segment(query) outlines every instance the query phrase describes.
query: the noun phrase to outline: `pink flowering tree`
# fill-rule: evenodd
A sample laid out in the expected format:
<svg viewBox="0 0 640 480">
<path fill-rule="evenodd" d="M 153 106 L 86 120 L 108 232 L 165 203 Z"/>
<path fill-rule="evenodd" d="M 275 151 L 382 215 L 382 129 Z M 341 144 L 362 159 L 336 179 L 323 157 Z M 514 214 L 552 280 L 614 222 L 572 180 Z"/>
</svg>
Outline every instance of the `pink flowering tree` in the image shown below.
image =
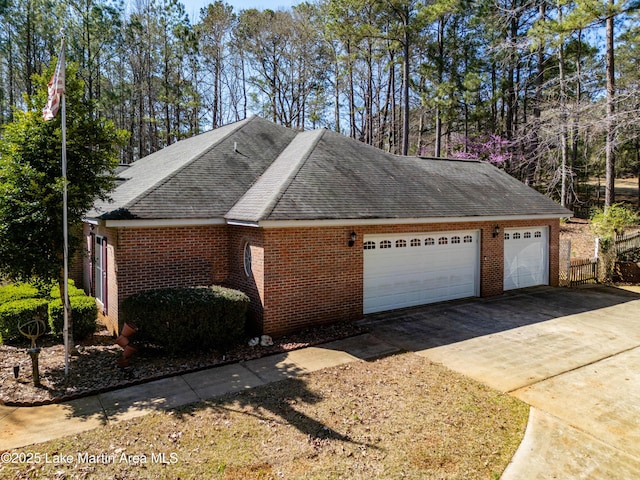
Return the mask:
<svg viewBox="0 0 640 480">
<path fill-rule="evenodd" d="M 496 134 L 486 134 L 484 135 L 477 135 L 470 137 L 465 137 L 461 136 L 453 140 L 450 149 L 452 158 L 469 159 L 477 159 L 484 161 L 506 168 L 507 165 L 511 165 L 515 159 L 512 142 Z"/>
</svg>

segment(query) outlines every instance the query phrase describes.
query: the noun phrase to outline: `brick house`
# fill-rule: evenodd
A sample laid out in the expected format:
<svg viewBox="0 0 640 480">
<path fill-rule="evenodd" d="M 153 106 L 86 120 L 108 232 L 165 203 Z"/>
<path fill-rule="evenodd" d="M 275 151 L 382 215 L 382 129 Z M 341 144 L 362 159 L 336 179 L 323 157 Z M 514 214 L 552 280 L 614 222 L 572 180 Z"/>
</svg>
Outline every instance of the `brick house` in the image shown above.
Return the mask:
<svg viewBox="0 0 640 480">
<path fill-rule="evenodd" d="M 84 231 L 88 248 L 79 282 L 96 297 L 108 321 L 116 327 L 120 302 L 135 292 L 160 287 L 222 284 L 244 291 L 251 299 L 251 320 L 255 330 L 275 336 L 313 325 L 361 318 L 364 314 L 459 298 L 496 295 L 510 289 L 558 283 L 559 219 L 572 213 L 492 165 L 477 161 L 404 157 L 390 154 L 327 130 L 296 132 L 255 116 L 179 142 L 138 161 L 122 171 L 111 202 L 98 202 L 87 216 Z"/>
</svg>

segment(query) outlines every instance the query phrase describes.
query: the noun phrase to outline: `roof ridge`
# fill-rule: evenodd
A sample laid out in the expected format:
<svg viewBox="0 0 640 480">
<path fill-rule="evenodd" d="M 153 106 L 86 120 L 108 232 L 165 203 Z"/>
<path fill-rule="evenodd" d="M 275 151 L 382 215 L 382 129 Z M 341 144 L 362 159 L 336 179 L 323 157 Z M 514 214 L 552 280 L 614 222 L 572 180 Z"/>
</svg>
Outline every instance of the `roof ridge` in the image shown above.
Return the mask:
<svg viewBox="0 0 640 480">
<path fill-rule="evenodd" d="M 242 213 L 242 209 L 247 207 L 253 210 L 254 218 L 245 220 L 258 221 L 269 216 L 289 187 L 324 134 L 326 130 L 322 129 L 298 132 L 289 144 L 271 164 L 260 177 L 234 205 L 226 214 L 224 218 L 233 219 L 235 215 L 248 215 Z M 304 151 L 298 156 L 297 152 L 304 146 Z M 305 142 L 309 141 L 311 137 L 310 145 L 305 146 Z"/>
</svg>

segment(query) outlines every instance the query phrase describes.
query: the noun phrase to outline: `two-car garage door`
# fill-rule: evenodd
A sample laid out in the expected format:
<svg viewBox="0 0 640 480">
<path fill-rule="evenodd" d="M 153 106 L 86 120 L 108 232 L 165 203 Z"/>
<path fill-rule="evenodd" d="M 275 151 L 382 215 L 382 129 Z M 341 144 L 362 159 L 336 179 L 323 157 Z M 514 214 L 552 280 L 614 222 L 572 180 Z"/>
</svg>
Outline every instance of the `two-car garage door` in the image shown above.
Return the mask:
<svg viewBox="0 0 640 480">
<path fill-rule="evenodd" d="M 365 235 L 364 240 L 364 314 L 442 301 L 479 295 L 479 231 L 434 232 L 390 235 Z"/>
</svg>

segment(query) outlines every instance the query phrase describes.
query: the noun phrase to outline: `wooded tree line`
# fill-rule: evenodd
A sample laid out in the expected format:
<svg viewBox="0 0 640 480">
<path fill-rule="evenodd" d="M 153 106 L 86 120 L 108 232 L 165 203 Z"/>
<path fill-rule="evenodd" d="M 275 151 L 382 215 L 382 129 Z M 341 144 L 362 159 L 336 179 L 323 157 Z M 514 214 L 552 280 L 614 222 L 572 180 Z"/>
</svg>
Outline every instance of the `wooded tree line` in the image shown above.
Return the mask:
<svg viewBox="0 0 640 480">
<path fill-rule="evenodd" d="M 177 0 L 136 0 L 129 4 L 108 0 L 0 0 L 0 125 L 11 122 L 14 109 L 26 109 L 26 96 L 34 94 L 33 74 L 42 73 L 58 56 L 61 26 L 66 28 L 68 61 L 76 62 L 87 99 L 95 104 L 94 115 L 113 120 L 117 127 L 131 132 L 128 144 L 121 149 L 121 162 L 129 163 L 176 141 L 256 113 L 281 124 L 298 129 L 325 127 L 394 153 L 429 156 L 477 157 L 498 164 L 516 177 L 570 206 L 585 197 L 579 190 L 587 177 L 613 175 L 614 165 L 620 173 L 640 171 L 640 24 L 633 0 L 351 0 L 319 0 L 284 10 L 236 10 L 219 0 L 202 9 L 198 18 L 191 19 Z"/>
</svg>

